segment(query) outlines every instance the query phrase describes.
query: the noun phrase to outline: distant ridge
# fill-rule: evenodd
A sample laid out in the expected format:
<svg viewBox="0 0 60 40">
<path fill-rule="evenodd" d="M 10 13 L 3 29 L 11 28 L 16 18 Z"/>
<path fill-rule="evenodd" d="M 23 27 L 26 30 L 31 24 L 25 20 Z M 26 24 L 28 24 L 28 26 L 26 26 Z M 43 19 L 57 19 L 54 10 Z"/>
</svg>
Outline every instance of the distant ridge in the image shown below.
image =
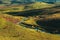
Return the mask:
<svg viewBox="0 0 60 40">
<path fill-rule="evenodd" d="M 4 4 L 8 5 L 13 4 L 27 4 L 37 2 L 44 2 L 52 4 L 53 3 L 60 2 L 60 1 L 56 0 L 0 0 L 0 4 Z"/>
</svg>

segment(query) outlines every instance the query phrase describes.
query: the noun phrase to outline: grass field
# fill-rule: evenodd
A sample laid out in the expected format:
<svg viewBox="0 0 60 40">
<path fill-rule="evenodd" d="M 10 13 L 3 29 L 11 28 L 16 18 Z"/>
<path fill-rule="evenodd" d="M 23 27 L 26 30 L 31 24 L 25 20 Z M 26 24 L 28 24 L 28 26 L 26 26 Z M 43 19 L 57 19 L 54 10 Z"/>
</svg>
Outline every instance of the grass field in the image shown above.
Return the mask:
<svg viewBox="0 0 60 40">
<path fill-rule="evenodd" d="M 6 12 L 20 12 L 20 11 L 32 10 L 32 9 L 42 9 L 42 8 L 47 8 L 48 7 L 49 8 L 49 7 L 53 7 L 54 5 L 53 4 L 46 4 L 46 3 L 34 3 L 34 4 L 30 4 L 30 5 L 21 5 L 19 6 L 19 5 L 18 6 L 9 6 L 2 9 L 2 8 L 0 8 L 0 40 L 60 40 L 60 34 L 50 34 L 50 33 L 47 33 L 39 30 L 38 31 L 36 29 L 26 28 L 26 27 L 19 25 L 19 22 L 22 21 L 25 17 L 22 16 L 13 16 L 13 15 L 5 14 Z M 33 16 L 32 18 L 31 16 L 27 17 L 28 18 L 28 20 L 25 20 L 25 23 L 27 23 L 27 24 L 38 25 L 36 23 L 35 17 Z M 60 14 L 53 14 L 53 15 L 50 15 L 53 16 L 53 15 L 56 15 L 57 17 L 56 18 L 58 18 L 59 17 L 60 18 L 60 16 L 59 16 Z M 50 18 L 50 16 L 45 19 L 47 19 Z M 40 4 L 39 6 L 38 4 Z M 54 17 L 51 17 L 54 18 Z M 38 19 L 40 19 L 38 18 Z M 57 15 L 58 15 L 58 16 Z M 29 27 L 29 26 L 28 27 Z"/>
</svg>

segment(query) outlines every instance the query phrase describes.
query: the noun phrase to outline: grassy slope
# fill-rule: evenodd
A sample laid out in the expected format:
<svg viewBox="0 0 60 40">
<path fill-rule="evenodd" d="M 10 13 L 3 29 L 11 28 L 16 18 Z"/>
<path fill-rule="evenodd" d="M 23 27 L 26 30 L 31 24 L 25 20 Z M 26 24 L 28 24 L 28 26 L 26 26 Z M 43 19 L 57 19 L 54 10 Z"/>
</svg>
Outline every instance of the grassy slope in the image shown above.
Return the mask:
<svg viewBox="0 0 60 40">
<path fill-rule="evenodd" d="M 55 35 L 42 32 L 37 32 L 36 30 L 23 27 L 13 23 L 14 22 L 8 21 L 4 18 L 3 17 L 4 14 L 0 14 L 0 40 L 29 40 L 27 39 L 32 40 L 60 40 L 60 36 L 59 35 Z M 5 16 L 8 17 L 10 15 Z M 12 17 L 14 16 L 10 16 Z M 13 18 L 13 19 L 14 19 L 15 18 Z"/>
<path fill-rule="evenodd" d="M 6 14 L 0 14 L 0 40 L 60 40 L 60 36 L 59 35 L 55 35 L 55 34 L 48 34 L 43 32 L 37 32 L 36 30 L 33 29 L 25 28 L 25 27 L 20 26 L 14 22 L 13 21 L 16 21 L 16 19 L 19 19 L 18 22 L 21 20 L 20 17 L 14 17 L 14 16 L 11 16 Z M 8 10 L 5 11 L 12 11 L 12 10 L 10 10 L 10 8 L 7 8 Z M 37 3 L 36 5 L 40 3 Z M 6 19 L 8 19 L 7 21 Z M 18 7 L 19 8 L 20 6 Z M 12 20 L 14 20 L 12 21 Z M 34 6 L 35 7 L 35 6 Z M 33 8 L 34 9 L 34 8 Z M 14 10 L 15 11 L 15 10 Z M 19 10 L 20 11 L 20 10 Z M 1 11 L 2 12 L 2 11 Z M 31 20 L 30 20 L 31 21 Z M 29 22 L 29 21 L 28 22 Z"/>
<path fill-rule="evenodd" d="M 41 2 L 36 2 L 36 3 L 25 5 L 19 5 L 15 6 L 17 5 L 8 6 L 2 7 L 4 6 L 0 7 L 4 9 L 0 9 L 0 12 L 14 12 L 18 11 L 16 12 L 20 11 L 24 11 L 28 10 L 37 9 L 46 8 L 54 6 L 54 4 L 49 4 Z"/>
</svg>

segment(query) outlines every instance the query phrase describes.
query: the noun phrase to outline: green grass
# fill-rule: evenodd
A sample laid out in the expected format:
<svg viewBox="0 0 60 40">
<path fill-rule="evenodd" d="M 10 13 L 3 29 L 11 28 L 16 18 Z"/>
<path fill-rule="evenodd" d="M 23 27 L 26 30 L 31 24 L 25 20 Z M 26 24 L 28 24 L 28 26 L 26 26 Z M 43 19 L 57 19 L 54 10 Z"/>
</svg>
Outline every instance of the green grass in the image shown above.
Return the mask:
<svg viewBox="0 0 60 40">
<path fill-rule="evenodd" d="M 49 7 L 47 4 L 44 3 L 40 4 L 41 3 L 31 4 L 31 5 L 28 5 L 28 9 L 24 9 L 25 6 L 23 5 L 22 6 L 13 7 L 12 6 L 7 8 L 3 8 L 3 10 L 2 11 L 0 11 L 0 40 L 60 40 L 60 35 L 56 35 L 56 34 L 49 34 L 44 32 L 39 31 L 38 32 L 35 29 L 26 28 L 20 25 L 14 23 L 11 21 L 6 20 L 6 18 L 10 18 L 11 17 L 13 19 L 14 22 L 16 19 L 19 19 L 22 20 L 21 18 L 24 18 L 20 16 L 12 16 L 7 14 L 2 14 L 6 12 L 13 12 L 13 11 L 16 12 L 16 11 L 25 11 L 25 10 L 31 10 L 36 8 L 36 9 L 45 8 L 45 7 Z M 33 18 L 30 18 L 29 20 L 25 21 L 25 23 L 29 24 L 28 23 L 34 25 L 35 24 L 36 25 L 35 20 Z M 15 11 L 14 8 L 18 8 Z M 52 7 L 49 3 L 50 7 Z M 37 4 L 40 4 L 40 5 L 37 5 Z M 2 17 L 4 16 L 5 18 Z M 36 7 L 36 5 L 38 6 Z M 44 4 L 44 5 L 41 4 Z M 40 5 L 41 5 L 41 6 Z M 31 8 L 30 8 L 31 7 Z M 21 17 L 21 18 L 20 18 Z"/>
<path fill-rule="evenodd" d="M 37 9 L 47 8 L 55 6 L 54 4 L 49 4 L 42 2 L 37 2 L 35 3 L 26 5 L 22 5 L 16 6 L 18 5 L 10 6 L 6 6 L 8 7 L 4 6 L 6 7 L 2 9 L 4 10 L 0 9 L 1 11 L 0 12 L 13 12 L 24 11 L 28 10 Z"/>
<path fill-rule="evenodd" d="M 38 31 L 38 33 L 36 30 L 28 28 L 23 27 L 17 24 L 15 24 L 9 21 L 5 20 L 2 16 L 4 15 L 5 16 L 3 13 L 1 16 L 0 14 L 0 40 L 29 40 L 27 39 L 32 40 L 60 40 L 60 36 L 58 35 L 45 33 L 45 32 Z M 6 17 L 8 16 L 10 15 L 6 15 Z M 31 19 L 30 21 L 32 22 Z"/>
</svg>

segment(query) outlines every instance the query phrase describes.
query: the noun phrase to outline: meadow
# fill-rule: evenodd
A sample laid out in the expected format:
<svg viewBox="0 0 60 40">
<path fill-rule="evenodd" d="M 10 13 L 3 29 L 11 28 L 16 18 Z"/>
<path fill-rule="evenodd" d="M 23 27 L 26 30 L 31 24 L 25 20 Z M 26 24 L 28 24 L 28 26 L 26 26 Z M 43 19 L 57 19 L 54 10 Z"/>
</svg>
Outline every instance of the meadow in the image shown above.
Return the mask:
<svg viewBox="0 0 60 40">
<path fill-rule="evenodd" d="M 40 14 L 35 16 L 33 15 L 33 16 L 31 16 L 29 15 L 28 17 L 25 17 L 25 16 L 21 16 L 20 15 L 18 16 L 18 15 L 15 15 L 15 12 L 24 12 L 24 11 L 28 11 L 28 10 L 37 10 L 38 9 L 41 10 L 46 8 L 48 8 L 45 10 L 46 12 L 44 12 L 42 16 L 45 15 L 44 17 L 47 19 L 51 19 L 52 18 L 52 19 L 55 18 L 55 16 L 54 15 L 56 15 L 56 18 L 59 18 L 60 19 L 60 16 L 59 16 L 60 14 L 57 14 L 57 13 L 60 13 L 59 11 L 60 11 L 60 9 L 59 8 L 56 8 L 57 10 L 54 9 L 53 7 L 55 6 L 55 4 L 47 4 L 47 3 L 43 3 L 43 2 L 42 3 L 41 2 L 35 3 L 34 4 L 29 4 L 29 5 L 11 5 L 11 6 L 4 6 L 2 8 L 0 8 L 0 40 L 60 40 L 60 35 L 59 34 L 51 34 L 51 33 L 47 33 L 47 32 L 41 31 L 43 28 L 40 28 L 41 26 L 39 26 L 39 28 L 42 29 L 37 31 L 36 29 L 34 29 L 35 27 L 34 27 L 35 25 L 38 26 L 38 24 L 36 23 L 37 20 L 41 20 L 41 19 L 39 19 L 41 15 Z M 30 25 L 32 25 L 32 28 L 29 28 L 29 26 L 26 27 L 26 26 L 19 24 L 21 22 L 23 21 L 23 23 L 25 23 Z M 46 13 L 47 12 L 46 10 L 51 10 L 51 11 L 48 12 L 48 13 Z M 14 15 L 10 14 L 10 12 L 14 12 L 13 14 L 14 14 Z M 52 12 L 53 14 L 47 14 Z M 46 16 L 46 15 L 49 15 L 49 16 Z M 18 14 L 18 13 L 16 13 L 16 14 Z M 52 10 L 54 10 L 52 11 Z M 27 19 L 25 20 L 25 19 Z M 39 5 L 40 4 L 40 5 Z M 53 9 L 52 8 L 53 8 Z M 58 11 L 57 10 L 58 10 Z M 56 12 L 57 11 L 57 12 Z M 39 12 L 40 13 L 40 12 Z M 41 13 L 42 13 L 42 12 Z M 26 13 L 25 14 L 26 14 Z M 30 13 L 29 14 L 30 14 Z M 44 14 L 45 13 L 45 14 Z M 58 16 L 57 16 L 58 15 Z"/>
</svg>

